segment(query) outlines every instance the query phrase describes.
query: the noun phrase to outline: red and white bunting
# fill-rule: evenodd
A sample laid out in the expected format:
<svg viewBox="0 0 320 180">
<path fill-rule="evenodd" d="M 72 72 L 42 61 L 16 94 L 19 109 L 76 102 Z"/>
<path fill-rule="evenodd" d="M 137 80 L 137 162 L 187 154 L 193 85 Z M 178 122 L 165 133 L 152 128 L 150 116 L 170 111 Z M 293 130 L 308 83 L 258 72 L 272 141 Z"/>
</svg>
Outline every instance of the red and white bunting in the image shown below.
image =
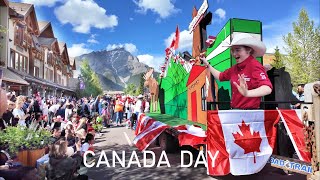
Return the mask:
<svg viewBox="0 0 320 180">
<path fill-rule="evenodd" d="M 215 36 L 209 36 L 207 40 L 206 39 L 206 44 L 208 48 L 210 46 L 215 42 L 216 38 Z"/>
<path fill-rule="evenodd" d="M 189 62 L 192 66 L 193 65 L 196 63 L 196 59 L 190 59 Z"/>
<path fill-rule="evenodd" d="M 185 60 L 181 59 L 180 60 L 180 64 L 183 65 L 185 64 Z"/>
</svg>

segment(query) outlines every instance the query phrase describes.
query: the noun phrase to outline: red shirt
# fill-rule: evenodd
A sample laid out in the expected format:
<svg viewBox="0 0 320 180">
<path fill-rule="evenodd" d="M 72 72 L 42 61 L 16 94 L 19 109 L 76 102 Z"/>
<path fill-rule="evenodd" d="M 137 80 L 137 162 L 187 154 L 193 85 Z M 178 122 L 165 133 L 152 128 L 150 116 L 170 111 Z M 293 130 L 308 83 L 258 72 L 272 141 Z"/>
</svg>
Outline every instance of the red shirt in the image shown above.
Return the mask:
<svg viewBox="0 0 320 180">
<path fill-rule="evenodd" d="M 219 80 L 221 81 L 225 81 L 230 80 L 232 92 L 231 104 L 231 108 L 240 109 L 257 109 L 260 107 L 261 97 L 245 97 L 240 94 L 237 88 L 233 83 L 233 82 L 237 82 L 239 85 L 238 74 L 243 74 L 245 75 L 245 79 L 248 87 L 248 90 L 255 89 L 263 85 L 267 85 L 268 86 L 272 89 L 272 85 L 268 77 L 264 68 L 253 56 L 249 56 L 248 58 L 241 63 L 235 65 L 221 73 L 220 72 Z"/>
</svg>

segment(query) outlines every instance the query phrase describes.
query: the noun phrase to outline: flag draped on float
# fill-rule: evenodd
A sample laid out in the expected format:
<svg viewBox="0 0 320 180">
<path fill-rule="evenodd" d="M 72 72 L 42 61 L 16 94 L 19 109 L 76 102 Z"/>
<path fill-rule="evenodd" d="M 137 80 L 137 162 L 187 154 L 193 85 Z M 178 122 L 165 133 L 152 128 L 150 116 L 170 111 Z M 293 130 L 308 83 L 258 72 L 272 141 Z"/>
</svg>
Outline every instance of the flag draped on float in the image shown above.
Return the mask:
<svg viewBox="0 0 320 180">
<path fill-rule="evenodd" d="M 311 153 L 306 151 L 306 146 L 304 138 L 303 128 L 303 124 L 301 119 L 298 117 L 301 117 L 301 110 L 279 110 L 279 114 L 281 118 L 282 119 L 287 132 L 295 150 L 300 160 L 308 162 L 312 161 L 311 160 Z"/>
<path fill-rule="evenodd" d="M 208 163 L 208 174 L 216 176 L 222 175 L 226 175 L 230 173 L 234 175 L 247 175 L 259 172 L 266 164 L 274 150 L 276 141 L 276 130 L 277 124 L 281 118 L 285 126 L 291 140 L 300 160 L 310 163 L 311 157 L 310 152 L 306 152 L 306 145 L 304 141 L 303 128 L 303 124 L 301 120 L 301 110 L 222 110 L 218 111 L 208 111 L 207 131 L 205 132 L 199 127 L 192 125 L 182 125 L 174 127 L 179 133 L 178 138 L 180 146 L 185 145 L 196 146 L 202 144 L 207 144 L 206 156 Z M 171 127 L 142 114 L 138 119 L 136 133 L 137 135 L 134 141 L 139 150 L 145 150 L 163 131 Z"/>
<path fill-rule="evenodd" d="M 208 118 L 207 141 L 207 153 L 210 152 L 214 159 L 208 157 L 208 173 L 211 175 L 225 175 L 230 173 L 234 175 L 247 175 L 259 172 L 265 165 L 272 154 L 276 138 L 276 124 L 279 119 L 277 111 L 251 110 L 253 111 L 245 110 L 228 110 L 226 111 L 223 110 L 219 111 L 208 111 Z"/>
<path fill-rule="evenodd" d="M 276 139 L 276 125 L 281 118 L 285 125 L 287 131 L 297 153 L 301 161 L 311 162 L 310 161 L 311 156 L 309 152 L 306 152 L 306 144 L 304 143 L 303 126 L 300 116 L 300 111 L 290 110 L 231 110 L 225 111 L 208 111 L 208 118 L 207 141 L 207 153 L 210 152 L 212 158 L 208 158 L 208 174 L 213 175 L 226 175 L 230 173 L 234 175 L 247 175 L 257 173 L 264 167 L 271 155 L 275 147 Z"/>
<path fill-rule="evenodd" d="M 170 126 L 161 122 L 155 120 L 149 117 L 144 114 L 140 114 L 138 118 L 135 133 L 137 135 L 134 140 L 134 143 L 138 149 L 142 151 L 146 149 L 160 134 L 168 128 L 170 128 Z M 192 125 L 180 125 L 172 128 L 176 129 L 179 133 L 178 137 L 180 146 L 185 145 L 189 145 L 194 146 L 205 143 L 206 136 L 205 131 L 200 128 L 200 127 Z"/>
</svg>

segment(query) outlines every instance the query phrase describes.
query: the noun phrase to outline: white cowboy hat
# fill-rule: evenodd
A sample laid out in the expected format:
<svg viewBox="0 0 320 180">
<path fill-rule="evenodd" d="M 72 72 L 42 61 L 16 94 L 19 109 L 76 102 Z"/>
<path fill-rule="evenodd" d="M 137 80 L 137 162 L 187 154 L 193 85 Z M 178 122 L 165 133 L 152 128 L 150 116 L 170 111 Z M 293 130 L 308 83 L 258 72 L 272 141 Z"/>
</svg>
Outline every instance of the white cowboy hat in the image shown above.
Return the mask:
<svg viewBox="0 0 320 180">
<path fill-rule="evenodd" d="M 141 94 L 139 95 L 138 95 L 137 99 L 138 97 L 138 99 L 143 98 L 143 95 Z"/>
<path fill-rule="evenodd" d="M 247 33 L 238 33 L 240 34 L 235 34 L 232 40 L 231 44 L 224 46 L 230 47 L 235 45 L 239 45 L 251 47 L 254 51 L 254 52 L 252 55 L 255 57 L 259 57 L 264 55 L 266 51 L 266 47 L 262 41 L 256 37 L 253 36 Z"/>
</svg>

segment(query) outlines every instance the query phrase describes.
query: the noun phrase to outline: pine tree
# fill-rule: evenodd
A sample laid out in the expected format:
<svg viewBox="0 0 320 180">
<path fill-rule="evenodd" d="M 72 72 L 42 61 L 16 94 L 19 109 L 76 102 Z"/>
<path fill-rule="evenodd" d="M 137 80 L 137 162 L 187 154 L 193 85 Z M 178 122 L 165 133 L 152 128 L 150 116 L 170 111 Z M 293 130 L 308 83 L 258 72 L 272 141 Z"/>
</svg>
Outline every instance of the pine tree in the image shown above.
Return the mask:
<svg viewBox="0 0 320 180">
<path fill-rule="evenodd" d="M 275 54 L 274 52 L 275 59 L 273 59 L 273 61 L 271 65 L 277 69 L 284 67 L 283 57 L 280 53 L 278 46 L 275 48 Z"/>
<path fill-rule="evenodd" d="M 312 82 L 319 79 L 320 73 L 320 61 L 319 63 L 320 55 L 319 45 L 320 41 L 320 27 L 315 27 L 314 22 L 309 19 L 307 11 L 303 8 L 300 12 L 297 22 L 293 22 L 293 33 L 289 33 L 288 35 L 283 37 L 284 41 L 286 45 L 285 49 L 288 54 L 286 57 L 286 65 L 287 69 L 291 76 L 292 84 L 296 86 L 297 84 L 302 83 L 307 83 Z"/>
</svg>

